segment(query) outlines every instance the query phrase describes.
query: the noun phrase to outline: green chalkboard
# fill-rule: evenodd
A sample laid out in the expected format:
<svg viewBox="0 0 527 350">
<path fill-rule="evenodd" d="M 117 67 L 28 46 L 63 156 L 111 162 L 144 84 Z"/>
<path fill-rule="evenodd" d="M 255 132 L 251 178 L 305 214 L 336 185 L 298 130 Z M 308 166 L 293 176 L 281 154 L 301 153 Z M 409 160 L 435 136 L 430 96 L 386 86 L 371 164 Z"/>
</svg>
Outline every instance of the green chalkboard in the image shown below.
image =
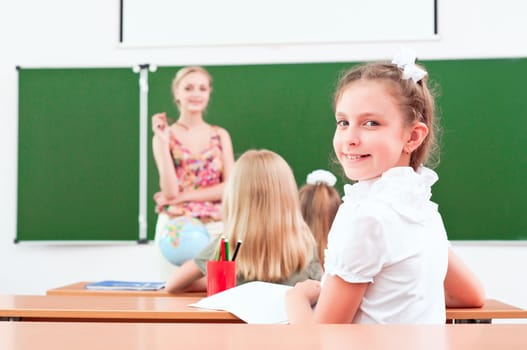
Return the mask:
<svg viewBox="0 0 527 350">
<path fill-rule="evenodd" d="M 138 77 L 128 69 L 43 70 L 20 70 L 20 114 L 18 239 L 40 240 L 53 239 L 87 240 L 92 239 L 137 240 L 138 186 Z M 439 89 L 438 105 L 443 129 L 441 163 L 436 169 L 441 179 L 434 188 L 433 200 L 439 205 L 451 240 L 527 240 L 527 219 L 523 214 L 526 195 L 523 176 L 527 169 L 527 160 L 523 151 L 527 146 L 527 139 L 522 135 L 527 128 L 527 94 L 523 90 L 522 78 L 527 75 L 527 59 L 491 59 L 485 60 L 448 60 L 423 62 Z M 230 131 L 236 156 L 250 148 L 267 148 L 278 152 L 292 165 L 299 186 L 303 183 L 307 173 L 316 168 L 328 168 L 341 177 L 337 186 L 341 187 L 345 180 L 338 165 L 333 161 L 332 142 L 334 122 L 331 104 L 332 94 L 338 75 L 355 63 L 298 64 L 207 66 L 214 79 L 214 90 L 206 118 L 210 123 L 221 125 Z M 177 117 L 170 90 L 171 80 L 179 67 L 161 67 L 149 76 L 148 115 L 165 110 L 172 119 Z M 153 240 L 156 217 L 152 196 L 158 189 L 158 176 L 150 149 L 151 130 L 148 134 L 148 237 Z M 104 159 L 100 157 L 109 147 L 113 152 Z M 76 127 L 78 134 L 67 133 Z M 42 198 L 42 203 L 35 203 L 35 198 Z M 115 142 L 115 133 L 122 137 Z M 116 124 L 109 126 L 109 118 Z"/>
<path fill-rule="evenodd" d="M 138 237 L 139 129 L 138 79 L 131 69 L 31 69 L 19 68 L 19 118 L 17 241 L 76 240 L 132 240 Z"/>
<path fill-rule="evenodd" d="M 332 146 L 332 135 L 334 127 L 331 103 L 331 95 L 338 71 L 350 64 L 292 64 L 288 65 L 255 65 L 207 67 L 213 77 L 213 93 L 206 117 L 208 122 L 222 126 L 230 132 L 236 158 L 248 148 L 265 148 L 270 149 L 282 155 L 292 167 L 299 185 L 303 183 L 307 174 L 317 168 L 329 168 L 338 172 L 338 166 L 330 159 Z M 174 75 L 179 67 L 163 67 L 150 76 L 150 93 L 149 104 L 150 114 L 161 111 L 166 111 L 169 117 L 176 118 L 178 114 L 173 104 L 170 86 Z M 149 162 L 149 189 L 153 192 L 158 189 L 158 175 L 152 157 Z M 156 218 L 152 207 L 149 211 L 148 226 L 153 228 Z"/>
<path fill-rule="evenodd" d="M 527 128 L 527 93 L 523 82 L 527 74 L 527 59 L 492 59 L 486 60 L 462 60 L 425 62 L 432 78 L 441 86 L 441 95 L 437 102 L 442 116 L 443 142 L 441 163 L 437 169 L 440 179 L 434 190 L 434 199 L 439 205 L 450 238 L 460 240 L 527 240 L 527 218 L 525 214 L 527 195 L 526 178 L 527 170 L 527 139 L 525 135 Z"/>
</svg>

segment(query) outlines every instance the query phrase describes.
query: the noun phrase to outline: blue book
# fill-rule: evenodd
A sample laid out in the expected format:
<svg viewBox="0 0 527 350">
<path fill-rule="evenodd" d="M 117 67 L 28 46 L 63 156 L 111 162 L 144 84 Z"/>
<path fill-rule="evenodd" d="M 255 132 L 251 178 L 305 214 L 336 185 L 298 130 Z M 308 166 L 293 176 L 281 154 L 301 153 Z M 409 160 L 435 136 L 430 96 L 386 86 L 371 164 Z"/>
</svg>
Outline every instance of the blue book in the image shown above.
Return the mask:
<svg viewBox="0 0 527 350">
<path fill-rule="evenodd" d="M 106 280 L 87 284 L 84 288 L 91 290 L 129 290 L 146 291 L 150 290 L 152 291 L 159 290 L 165 287 L 165 282 L 141 282 L 123 281 L 109 280 Z"/>
</svg>

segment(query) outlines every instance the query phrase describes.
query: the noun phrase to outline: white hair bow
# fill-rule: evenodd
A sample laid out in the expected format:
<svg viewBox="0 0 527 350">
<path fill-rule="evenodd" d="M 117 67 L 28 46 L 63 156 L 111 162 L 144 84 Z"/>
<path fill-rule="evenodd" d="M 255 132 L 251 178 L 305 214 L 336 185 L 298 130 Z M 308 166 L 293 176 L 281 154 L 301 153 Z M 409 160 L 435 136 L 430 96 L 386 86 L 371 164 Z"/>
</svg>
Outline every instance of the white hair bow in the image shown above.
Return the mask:
<svg viewBox="0 0 527 350">
<path fill-rule="evenodd" d="M 427 75 L 426 71 L 420 68 L 415 65 L 416 56 L 415 52 L 410 49 L 405 48 L 401 48 L 400 52 L 398 53 L 392 61 L 392 63 L 397 65 L 403 72 L 403 80 L 412 79 L 416 83 L 420 81 L 423 77 Z"/>
<path fill-rule="evenodd" d="M 309 174 L 308 175 L 306 181 L 307 184 L 311 184 L 313 185 L 319 183 L 324 183 L 328 185 L 329 186 L 334 186 L 337 180 L 335 176 L 330 172 L 326 170 L 318 169 L 319 170 L 315 170 Z"/>
</svg>

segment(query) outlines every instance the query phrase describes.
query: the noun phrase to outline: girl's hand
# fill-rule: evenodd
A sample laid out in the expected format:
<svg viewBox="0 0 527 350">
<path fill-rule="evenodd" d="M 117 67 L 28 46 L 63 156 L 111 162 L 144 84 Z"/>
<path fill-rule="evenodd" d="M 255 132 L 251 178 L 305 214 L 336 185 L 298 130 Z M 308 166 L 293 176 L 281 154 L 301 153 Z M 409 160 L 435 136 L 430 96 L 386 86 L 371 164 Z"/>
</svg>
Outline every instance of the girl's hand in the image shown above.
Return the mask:
<svg viewBox="0 0 527 350">
<path fill-rule="evenodd" d="M 297 283 L 294 287 L 288 291 L 288 293 L 309 301 L 310 305 L 314 305 L 317 303 L 320 293 L 321 289 L 321 285 L 320 281 L 312 280 L 309 279 L 302 282 Z"/>
<path fill-rule="evenodd" d="M 311 280 L 305 280 L 307 281 L 300 282 L 286 292 L 285 303 L 286 312 L 290 323 L 295 324 L 308 324 L 314 322 L 312 307 L 317 303 L 321 290 L 321 285 L 319 281 Z"/>
</svg>

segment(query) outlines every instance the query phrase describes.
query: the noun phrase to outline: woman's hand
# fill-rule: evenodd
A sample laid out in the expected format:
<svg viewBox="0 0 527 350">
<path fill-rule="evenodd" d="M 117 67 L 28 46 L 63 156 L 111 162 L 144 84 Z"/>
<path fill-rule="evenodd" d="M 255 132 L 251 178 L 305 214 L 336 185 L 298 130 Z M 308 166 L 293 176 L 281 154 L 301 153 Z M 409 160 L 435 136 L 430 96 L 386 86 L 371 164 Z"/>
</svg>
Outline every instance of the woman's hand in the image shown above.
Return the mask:
<svg viewBox="0 0 527 350">
<path fill-rule="evenodd" d="M 168 126 L 166 114 L 167 113 L 163 112 L 161 113 L 157 113 L 152 116 L 152 130 L 155 134 L 156 133 L 160 131 L 164 131 Z"/>
<path fill-rule="evenodd" d="M 165 196 L 161 191 L 157 192 L 156 192 L 153 197 L 156 204 L 156 213 L 160 213 L 165 211 L 165 207 L 170 204 L 169 203 L 168 200 Z"/>
<path fill-rule="evenodd" d="M 174 206 L 172 205 L 177 204 L 181 201 L 174 199 L 168 199 L 162 192 L 158 192 L 154 194 L 154 200 L 156 204 L 156 213 L 165 213 L 172 217 L 184 215 L 185 213 L 183 209 Z"/>
<path fill-rule="evenodd" d="M 159 139 L 160 141 L 168 144 L 169 138 L 168 136 L 169 128 L 167 121 L 166 113 L 164 112 L 162 113 L 157 113 L 152 116 L 152 130 L 154 133 L 154 137 Z"/>
</svg>

